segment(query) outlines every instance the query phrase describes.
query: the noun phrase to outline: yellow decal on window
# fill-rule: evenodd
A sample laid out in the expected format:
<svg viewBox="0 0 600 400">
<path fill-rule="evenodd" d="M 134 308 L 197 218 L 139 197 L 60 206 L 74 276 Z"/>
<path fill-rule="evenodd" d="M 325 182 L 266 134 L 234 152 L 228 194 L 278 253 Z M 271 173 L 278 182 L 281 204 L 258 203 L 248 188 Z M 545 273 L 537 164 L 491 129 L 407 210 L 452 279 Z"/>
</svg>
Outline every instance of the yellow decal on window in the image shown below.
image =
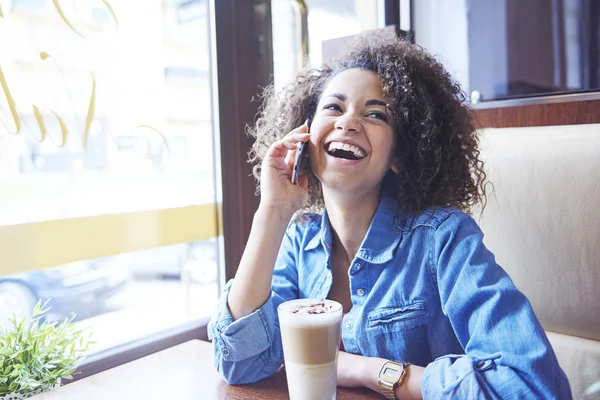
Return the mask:
<svg viewBox="0 0 600 400">
<path fill-rule="evenodd" d="M 38 140 L 40 143 L 44 141 L 48 133 L 46 125 L 43 118 L 43 112 L 40 112 L 39 107 L 33 104 L 34 115 L 40 129 L 41 134 L 41 138 Z M 52 110 L 47 110 L 54 115 L 60 125 L 61 131 L 62 140 L 60 144 L 57 144 L 58 147 L 62 147 L 65 145 L 68 133 L 67 127 L 63 120 L 56 112 Z"/>
<path fill-rule="evenodd" d="M 217 236 L 217 205 L 213 203 L 184 207 L 75 218 L 11 225 L 0 226 L 0 276 L 60 265 L 81 260 L 86 260 L 156 247 L 207 239 Z"/>
<path fill-rule="evenodd" d="M 74 32 L 79 36 L 87 40 L 88 38 L 78 30 L 75 27 L 67 17 L 64 12 L 58 0 L 52 0 L 54 6 L 60 17 L 67 26 Z M 113 18 L 115 22 L 117 31 L 118 29 L 118 21 L 114 11 L 111 5 L 105 0 L 100 0 L 106 7 L 110 14 Z"/>
<path fill-rule="evenodd" d="M 12 96 L 9 88 L 8 83 L 3 72 L 1 65 L 0 66 L 0 85 L 1 85 L 6 99 L 8 103 L 9 109 L 16 127 L 16 131 L 11 133 L 15 134 L 19 133 L 21 126 L 19 116 L 18 116 L 16 104 Z M 0 120 L 0 122 L 5 126 L 6 130 L 10 132 L 10 130 L 4 122 Z"/>
</svg>

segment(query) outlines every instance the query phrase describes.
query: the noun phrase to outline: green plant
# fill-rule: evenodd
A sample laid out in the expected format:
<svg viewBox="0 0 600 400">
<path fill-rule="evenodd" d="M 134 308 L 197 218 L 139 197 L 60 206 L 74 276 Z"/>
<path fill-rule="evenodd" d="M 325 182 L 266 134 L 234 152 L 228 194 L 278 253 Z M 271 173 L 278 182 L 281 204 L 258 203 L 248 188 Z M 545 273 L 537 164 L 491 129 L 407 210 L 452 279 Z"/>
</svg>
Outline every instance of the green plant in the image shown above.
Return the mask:
<svg viewBox="0 0 600 400">
<path fill-rule="evenodd" d="M 72 378 L 72 374 L 76 369 L 76 363 L 84 358 L 91 342 L 91 334 L 85 334 L 84 330 L 78 330 L 72 322 L 74 317 L 69 318 L 58 324 L 48 321 L 40 322 L 44 315 L 49 309 L 47 300 L 43 305 L 39 301 L 34 308 L 31 319 L 27 322 L 25 318 L 18 318 L 12 315 L 8 328 L 0 331 L 0 396 L 12 393 L 27 394 L 37 390 L 45 390 L 60 384 L 61 380 Z"/>
</svg>

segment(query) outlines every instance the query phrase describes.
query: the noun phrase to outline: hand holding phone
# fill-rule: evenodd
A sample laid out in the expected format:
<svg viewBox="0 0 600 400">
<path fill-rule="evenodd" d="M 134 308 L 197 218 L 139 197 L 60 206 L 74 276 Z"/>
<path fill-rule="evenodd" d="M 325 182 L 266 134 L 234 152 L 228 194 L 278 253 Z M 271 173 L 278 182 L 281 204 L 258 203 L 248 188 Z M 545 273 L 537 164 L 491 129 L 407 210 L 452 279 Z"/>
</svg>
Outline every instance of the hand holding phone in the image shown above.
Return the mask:
<svg viewBox="0 0 600 400">
<path fill-rule="evenodd" d="M 301 172 L 304 159 L 307 158 L 309 145 L 308 142 L 300 142 L 298 145 L 297 150 L 294 161 L 292 174 L 291 181 L 292 184 L 297 185 L 300 172 Z M 309 118 L 305 123 L 307 124 L 308 128 L 308 133 L 310 133 L 311 118 Z"/>
</svg>

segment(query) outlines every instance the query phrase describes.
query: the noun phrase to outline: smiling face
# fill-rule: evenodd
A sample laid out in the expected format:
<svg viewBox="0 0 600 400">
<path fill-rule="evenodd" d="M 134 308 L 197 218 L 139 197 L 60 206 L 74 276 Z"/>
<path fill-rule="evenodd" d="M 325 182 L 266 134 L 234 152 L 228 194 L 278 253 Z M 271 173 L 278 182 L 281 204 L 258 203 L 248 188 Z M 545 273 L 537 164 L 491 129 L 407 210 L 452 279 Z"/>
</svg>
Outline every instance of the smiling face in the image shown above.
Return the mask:
<svg viewBox="0 0 600 400">
<path fill-rule="evenodd" d="M 385 175 L 394 166 L 394 155 L 396 140 L 392 116 L 386 106 L 388 102 L 385 98 L 379 76 L 375 72 L 361 69 L 349 69 L 339 73 L 330 80 L 319 101 L 311 127 L 310 163 L 312 170 L 322 183 L 324 191 L 330 190 L 368 193 L 379 188 Z"/>
</svg>

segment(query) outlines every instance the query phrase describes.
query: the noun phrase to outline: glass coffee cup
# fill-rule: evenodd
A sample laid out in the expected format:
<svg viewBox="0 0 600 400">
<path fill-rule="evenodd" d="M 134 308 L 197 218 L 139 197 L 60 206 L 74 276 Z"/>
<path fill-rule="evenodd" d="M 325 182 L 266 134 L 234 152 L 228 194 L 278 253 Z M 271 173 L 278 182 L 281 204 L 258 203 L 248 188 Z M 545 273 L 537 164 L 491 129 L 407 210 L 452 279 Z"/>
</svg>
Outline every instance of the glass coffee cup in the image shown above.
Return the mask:
<svg viewBox="0 0 600 400">
<path fill-rule="evenodd" d="M 339 348 L 342 316 L 342 307 L 340 303 L 331 300 L 313 299 L 298 299 L 282 303 L 278 308 L 278 312 L 290 400 L 310 400 L 317 399 L 332 400 L 336 399 L 337 377 L 337 360 Z"/>
</svg>

